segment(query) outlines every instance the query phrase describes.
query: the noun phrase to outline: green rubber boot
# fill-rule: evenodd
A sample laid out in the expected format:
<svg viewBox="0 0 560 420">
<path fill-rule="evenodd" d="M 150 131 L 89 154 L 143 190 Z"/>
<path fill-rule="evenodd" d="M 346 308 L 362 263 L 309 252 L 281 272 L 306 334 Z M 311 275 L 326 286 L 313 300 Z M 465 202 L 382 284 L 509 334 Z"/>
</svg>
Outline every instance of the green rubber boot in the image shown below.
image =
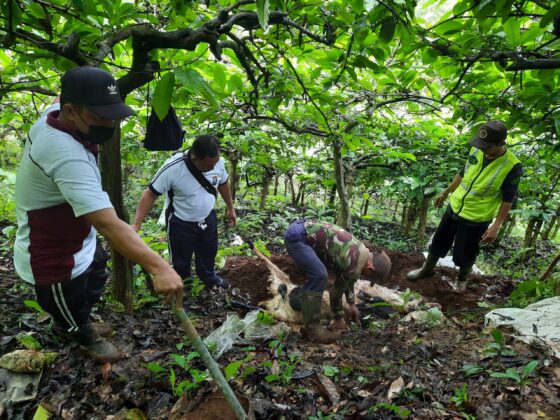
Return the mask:
<svg viewBox="0 0 560 420">
<path fill-rule="evenodd" d="M 322 292 L 315 292 L 306 290 L 302 290 L 301 298 L 303 321 L 304 319 L 304 326 L 301 331 L 303 336 L 314 342 L 328 344 L 335 342 L 339 337 L 340 334 L 326 329 L 321 325 L 321 314 Z"/>
<path fill-rule="evenodd" d="M 435 267 L 439 259 L 436 255 L 429 253 L 426 260 L 421 268 L 413 270 L 407 273 L 406 278 L 410 281 L 416 281 L 428 277 L 432 275 Z"/>
<path fill-rule="evenodd" d="M 468 280 L 468 277 L 472 270 L 472 266 L 468 267 L 461 267 L 460 266 L 458 275 L 453 285 L 452 286 L 453 292 L 458 293 L 463 293 L 466 289 L 467 284 Z"/>
</svg>

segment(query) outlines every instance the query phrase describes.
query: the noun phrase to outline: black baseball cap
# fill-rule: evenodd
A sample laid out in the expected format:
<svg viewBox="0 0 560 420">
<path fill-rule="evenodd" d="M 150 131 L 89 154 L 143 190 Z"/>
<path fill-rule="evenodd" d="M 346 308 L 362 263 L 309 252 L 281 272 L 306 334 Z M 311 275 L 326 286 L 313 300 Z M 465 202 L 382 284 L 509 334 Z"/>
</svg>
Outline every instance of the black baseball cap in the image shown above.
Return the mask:
<svg viewBox="0 0 560 420">
<path fill-rule="evenodd" d="M 507 130 L 504 124 L 498 120 L 493 120 L 487 122 L 480 126 L 477 133 L 470 141 L 471 145 L 483 151 L 484 151 L 494 145 L 499 145 L 503 143 L 507 136 Z"/>
<path fill-rule="evenodd" d="M 111 120 L 119 120 L 136 114 L 131 108 L 123 103 L 120 94 L 116 80 L 110 73 L 96 67 L 90 66 L 81 66 L 68 71 L 61 77 L 61 90 L 60 101 L 63 103 L 70 103 L 84 106 L 101 117 Z"/>
</svg>

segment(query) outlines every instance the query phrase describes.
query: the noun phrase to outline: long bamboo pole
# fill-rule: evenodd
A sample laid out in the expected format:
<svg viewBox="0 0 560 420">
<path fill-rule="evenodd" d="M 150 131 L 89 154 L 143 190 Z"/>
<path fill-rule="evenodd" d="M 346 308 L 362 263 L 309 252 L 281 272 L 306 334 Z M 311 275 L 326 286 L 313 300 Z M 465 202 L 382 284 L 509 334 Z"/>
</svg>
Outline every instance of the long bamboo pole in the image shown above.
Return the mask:
<svg viewBox="0 0 560 420">
<path fill-rule="evenodd" d="M 183 308 L 177 308 L 175 302 L 174 298 L 172 304 L 173 311 L 179 320 L 184 331 L 193 344 L 195 348 L 199 353 L 206 366 L 209 370 L 211 375 L 223 392 L 226 399 L 236 416 L 240 420 L 246 420 L 248 417 L 222 373 L 218 365 L 211 355 L 192 324 Z"/>
</svg>

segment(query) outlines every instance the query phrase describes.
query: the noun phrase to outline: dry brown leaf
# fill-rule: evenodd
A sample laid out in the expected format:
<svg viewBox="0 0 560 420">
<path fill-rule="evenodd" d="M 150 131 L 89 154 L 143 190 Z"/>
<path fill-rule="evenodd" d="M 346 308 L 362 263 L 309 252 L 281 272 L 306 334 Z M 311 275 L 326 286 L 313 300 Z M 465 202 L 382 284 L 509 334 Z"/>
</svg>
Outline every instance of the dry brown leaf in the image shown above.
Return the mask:
<svg viewBox="0 0 560 420">
<path fill-rule="evenodd" d="M 323 397 L 327 399 L 332 405 L 336 405 L 340 399 L 340 395 L 336 387 L 332 381 L 327 377 L 321 374 L 316 373 L 316 384 L 319 390 Z"/>
<path fill-rule="evenodd" d="M 391 400 L 397 396 L 403 388 L 404 386 L 404 381 L 402 377 L 400 377 L 394 381 L 390 385 L 387 397 L 390 401 Z"/>
</svg>

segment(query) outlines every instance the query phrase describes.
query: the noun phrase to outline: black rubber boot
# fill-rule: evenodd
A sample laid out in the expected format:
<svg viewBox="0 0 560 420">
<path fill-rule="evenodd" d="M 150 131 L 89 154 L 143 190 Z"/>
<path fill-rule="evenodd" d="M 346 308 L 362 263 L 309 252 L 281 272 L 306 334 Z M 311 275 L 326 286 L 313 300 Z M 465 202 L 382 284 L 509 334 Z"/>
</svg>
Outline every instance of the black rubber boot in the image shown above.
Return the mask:
<svg viewBox="0 0 560 420">
<path fill-rule="evenodd" d="M 410 281 L 416 281 L 428 277 L 432 275 L 435 267 L 439 259 L 436 255 L 429 253 L 426 260 L 421 268 L 411 271 L 407 273 L 406 278 Z"/>
<path fill-rule="evenodd" d="M 322 292 L 315 292 L 302 289 L 301 298 L 302 311 L 304 326 L 301 331 L 303 336 L 314 342 L 326 344 L 335 342 L 339 337 L 340 333 L 327 330 L 321 324 L 321 314 Z"/>
<path fill-rule="evenodd" d="M 231 286 L 230 285 L 229 282 L 216 274 L 213 279 L 206 283 L 207 286 L 210 287 L 216 286 L 220 288 L 227 289 Z"/>
<path fill-rule="evenodd" d="M 467 284 L 468 280 L 468 277 L 472 270 L 472 266 L 468 267 L 460 267 L 458 275 L 456 279 L 456 280 L 452 286 L 453 290 L 453 292 L 458 293 L 463 293 L 466 289 Z"/>
</svg>

